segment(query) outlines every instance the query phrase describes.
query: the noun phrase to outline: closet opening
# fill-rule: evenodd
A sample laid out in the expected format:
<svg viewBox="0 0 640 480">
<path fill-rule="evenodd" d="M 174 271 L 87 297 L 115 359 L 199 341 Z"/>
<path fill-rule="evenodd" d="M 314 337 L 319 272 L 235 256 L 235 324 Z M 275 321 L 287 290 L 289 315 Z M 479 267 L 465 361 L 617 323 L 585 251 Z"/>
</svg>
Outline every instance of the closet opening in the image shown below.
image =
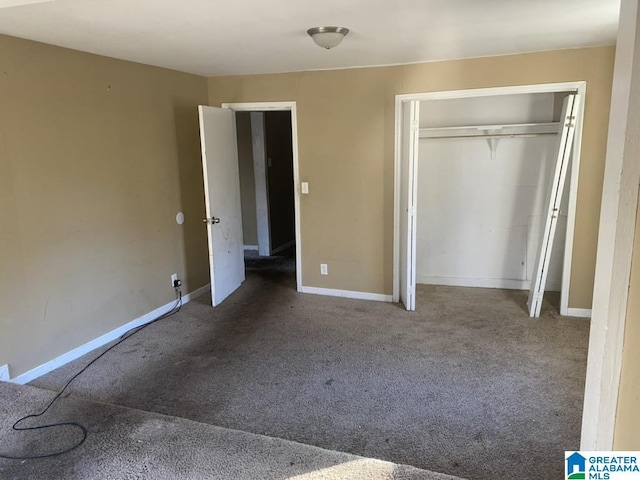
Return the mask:
<svg viewBox="0 0 640 480">
<path fill-rule="evenodd" d="M 559 310 L 562 315 L 570 315 L 569 299 L 583 112 L 585 82 L 572 83 L 431 93 L 396 96 L 396 165 L 394 263 L 394 300 L 402 302 L 408 310 L 415 310 L 416 285 L 439 285 L 529 290 L 529 316 L 538 317 L 544 292 L 559 292 Z"/>
</svg>

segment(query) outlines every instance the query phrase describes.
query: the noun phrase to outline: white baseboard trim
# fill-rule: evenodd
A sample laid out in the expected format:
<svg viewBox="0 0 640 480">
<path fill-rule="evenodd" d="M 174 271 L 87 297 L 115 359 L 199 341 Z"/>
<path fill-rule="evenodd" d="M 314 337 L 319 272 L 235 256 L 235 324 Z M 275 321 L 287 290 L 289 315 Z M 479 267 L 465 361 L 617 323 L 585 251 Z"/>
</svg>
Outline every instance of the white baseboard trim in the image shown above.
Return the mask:
<svg viewBox="0 0 640 480">
<path fill-rule="evenodd" d="M 392 295 L 363 292 L 344 290 L 313 287 L 301 286 L 298 291 L 302 293 L 348 298 L 365 300 L 369 300 L 385 302 L 392 302 Z"/>
<path fill-rule="evenodd" d="M 568 316 L 586 318 L 591 318 L 592 314 L 592 310 L 591 309 L 569 308 L 568 307 L 566 315 Z"/>
<path fill-rule="evenodd" d="M 211 288 L 211 284 L 209 283 L 187 294 L 183 295 L 183 303 L 187 303 L 192 300 L 209 292 L 210 292 Z"/>
<path fill-rule="evenodd" d="M 257 245 L 244 245 L 243 248 L 244 250 L 249 251 L 257 251 L 259 250 L 259 246 Z"/>
<path fill-rule="evenodd" d="M 455 277 L 416 274 L 416 284 L 454 286 L 469 287 L 490 288 L 520 290 L 530 290 L 530 281 L 524 280 L 499 279 L 485 278 Z M 545 291 L 560 291 L 561 285 L 561 281 L 548 281 L 546 285 Z"/>
<path fill-rule="evenodd" d="M 118 338 L 131 329 L 145 324 L 168 312 L 175 304 L 174 300 L 138 318 L 99 337 L 33 369 L 10 380 L 14 383 L 24 385 L 80 357 Z M 185 304 L 210 290 L 210 283 L 187 294 L 182 297 L 183 304 Z"/>
<path fill-rule="evenodd" d="M 9 366 L 5 364 L 5 365 L 0 366 L 0 381 L 8 382 L 10 381 Z"/>
<path fill-rule="evenodd" d="M 292 240 L 276 248 L 271 251 L 271 255 L 274 255 L 294 245 L 295 245 L 295 240 Z"/>
</svg>

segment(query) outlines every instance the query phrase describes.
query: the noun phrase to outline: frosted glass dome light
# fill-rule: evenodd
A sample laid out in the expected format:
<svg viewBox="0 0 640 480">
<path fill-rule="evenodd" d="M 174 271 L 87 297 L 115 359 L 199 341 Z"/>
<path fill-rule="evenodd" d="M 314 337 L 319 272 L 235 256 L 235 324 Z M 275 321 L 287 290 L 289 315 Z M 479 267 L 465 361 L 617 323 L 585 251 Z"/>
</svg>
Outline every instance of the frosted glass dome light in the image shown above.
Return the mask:
<svg viewBox="0 0 640 480">
<path fill-rule="evenodd" d="M 306 32 L 309 34 L 316 44 L 325 49 L 330 49 L 340 44 L 344 38 L 349 33 L 349 29 L 344 27 L 328 26 L 318 27 L 311 28 Z"/>
</svg>

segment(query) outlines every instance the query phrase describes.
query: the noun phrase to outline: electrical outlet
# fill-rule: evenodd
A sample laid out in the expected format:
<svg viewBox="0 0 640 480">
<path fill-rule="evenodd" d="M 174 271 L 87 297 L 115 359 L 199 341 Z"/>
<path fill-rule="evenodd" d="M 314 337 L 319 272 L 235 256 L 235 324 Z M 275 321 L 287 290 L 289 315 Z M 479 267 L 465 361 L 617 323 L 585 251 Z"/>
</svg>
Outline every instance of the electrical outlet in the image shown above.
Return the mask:
<svg viewBox="0 0 640 480">
<path fill-rule="evenodd" d="M 178 275 L 179 274 L 175 273 L 171 275 L 171 286 L 174 288 L 176 288 L 176 282 L 179 282 Z"/>
<path fill-rule="evenodd" d="M 1 366 L 0 367 L 0 381 L 9 382 L 10 380 L 9 366 L 7 365 L 3 365 Z"/>
<path fill-rule="evenodd" d="M 328 275 L 328 269 L 327 264 L 321 264 L 320 267 L 321 275 Z"/>
</svg>

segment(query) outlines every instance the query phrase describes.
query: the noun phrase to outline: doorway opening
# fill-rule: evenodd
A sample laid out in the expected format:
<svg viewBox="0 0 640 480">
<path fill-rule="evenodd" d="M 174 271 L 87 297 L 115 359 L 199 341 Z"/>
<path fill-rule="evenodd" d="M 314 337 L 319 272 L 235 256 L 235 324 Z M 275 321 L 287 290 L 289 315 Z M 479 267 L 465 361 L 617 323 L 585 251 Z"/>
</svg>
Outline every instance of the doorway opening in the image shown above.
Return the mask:
<svg viewBox="0 0 640 480">
<path fill-rule="evenodd" d="M 238 147 L 238 153 L 245 270 L 292 272 L 296 270 L 295 213 L 295 191 L 291 111 L 237 111 L 235 115 Z"/>
<path fill-rule="evenodd" d="M 212 306 L 218 306 L 245 281 L 245 245 L 249 245 L 244 240 L 240 177 L 240 166 L 236 116 L 239 111 L 257 113 L 248 119 L 262 124 L 262 129 L 255 127 L 254 132 L 261 132 L 262 138 L 259 142 L 251 132 L 252 153 L 250 157 L 253 162 L 253 152 L 261 151 L 259 169 L 253 169 L 254 179 L 253 193 L 256 205 L 255 230 L 258 252 L 270 256 L 295 252 L 296 291 L 301 289 L 301 263 L 300 238 L 300 193 L 299 189 L 296 102 L 265 102 L 253 103 L 224 104 L 220 107 L 198 106 L 201 142 L 206 216 L 202 221 L 206 224 L 209 255 Z M 276 175 L 269 175 L 269 169 L 281 172 Z M 243 182 L 251 192 L 250 182 Z M 253 224 L 247 214 L 247 225 Z M 295 233 L 291 239 L 291 227 Z"/>
</svg>

